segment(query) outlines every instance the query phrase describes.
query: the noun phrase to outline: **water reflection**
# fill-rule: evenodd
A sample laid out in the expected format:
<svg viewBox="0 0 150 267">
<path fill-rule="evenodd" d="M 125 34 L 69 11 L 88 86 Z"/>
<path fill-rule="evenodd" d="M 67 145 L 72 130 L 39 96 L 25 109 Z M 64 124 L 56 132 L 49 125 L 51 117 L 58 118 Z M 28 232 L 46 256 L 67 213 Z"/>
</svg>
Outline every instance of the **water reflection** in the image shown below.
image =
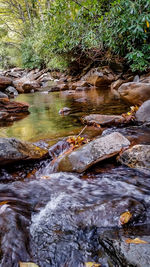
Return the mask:
<svg viewBox="0 0 150 267">
<path fill-rule="evenodd" d="M 19 95 L 16 99 L 16 101 L 21 101 L 26 102 L 30 104 L 30 115 L 23 119 L 14 123 L 8 127 L 1 127 L 0 133 L 0 137 L 14 137 L 19 138 L 23 140 L 28 140 L 33 141 L 41 139 L 52 138 L 52 139 L 73 134 L 78 133 L 82 127 L 80 120 L 80 117 L 86 114 L 92 113 L 99 112 L 103 114 L 119 114 L 126 111 L 127 107 L 123 104 L 113 99 L 110 93 L 107 89 L 102 91 L 94 89 L 84 92 L 62 92 L 54 93 L 40 92 L 32 94 L 25 94 Z M 59 110 L 63 108 L 63 107 L 67 107 L 71 108 L 71 113 L 67 116 L 63 116 L 59 115 Z"/>
</svg>

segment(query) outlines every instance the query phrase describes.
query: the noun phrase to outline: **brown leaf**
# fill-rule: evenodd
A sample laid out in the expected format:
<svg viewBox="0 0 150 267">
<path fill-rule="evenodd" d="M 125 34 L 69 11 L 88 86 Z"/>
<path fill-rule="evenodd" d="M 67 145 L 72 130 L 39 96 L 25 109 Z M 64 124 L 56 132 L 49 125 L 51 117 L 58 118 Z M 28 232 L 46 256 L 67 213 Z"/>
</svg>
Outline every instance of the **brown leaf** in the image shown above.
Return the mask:
<svg viewBox="0 0 150 267">
<path fill-rule="evenodd" d="M 127 223 L 128 223 L 132 216 L 133 215 L 129 212 L 131 211 L 129 211 L 122 213 L 120 216 L 120 224 L 123 225 Z"/>
<path fill-rule="evenodd" d="M 132 239 L 128 238 L 130 239 L 126 239 L 125 242 L 129 244 L 148 244 L 148 242 L 140 239 L 138 238 Z"/>
<path fill-rule="evenodd" d="M 101 264 L 93 262 L 86 262 L 85 265 L 85 267 L 100 267 L 101 265 Z"/>
<path fill-rule="evenodd" d="M 19 262 L 20 267 L 40 267 L 34 263 L 30 262 Z"/>
</svg>

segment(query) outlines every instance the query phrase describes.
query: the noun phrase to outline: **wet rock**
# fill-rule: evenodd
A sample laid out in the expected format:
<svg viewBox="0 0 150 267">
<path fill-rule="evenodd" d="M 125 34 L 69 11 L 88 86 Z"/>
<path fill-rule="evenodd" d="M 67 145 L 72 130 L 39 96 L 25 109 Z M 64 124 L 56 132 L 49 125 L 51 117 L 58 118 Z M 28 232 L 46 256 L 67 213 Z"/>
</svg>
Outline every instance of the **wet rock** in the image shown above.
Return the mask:
<svg viewBox="0 0 150 267">
<path fill-rule="evenodd" d="M 123 164 L 129 166 L 127 167 L 136 168 L 144 171 L 149 170 L 150 170 L 150 145 L 136 145 L 131 148 L 127 150 L 122 153 L 118 160 Z"/>
<path fill-rule="evenodd" d="M 10 86 L 5 89 L 6 94 L 10 96 L 11 97 L 16 97 L 18 94 L 18 92 L 14 87 Z"/>
<path fill-rule="evenodd" d="M 8 98 L 7 94 L 4 93 L 0 91 L 0 98 Z"/>
<path fill-rule="evenodd" d="M 116 76 L 113 72 L 112 70 L 107 67 L 103 67 L 105 68 L 97 68 L 91 69 L 83 78 L 82 76 L 82 80 L 83 80 L 92 85 L 98 87 L 103 86 L 107 86 L 111 84 L 116 78 Z"/>
<path fill-rule="evenodd" d="M 50 157 L 53 159 L 57 158 L 59 155 L 69 149 L 70 145 L 66 140 L 62 140 L 58 142 L 51 147 L 50 146 L 49 153 Z"/>
<path fill-rule="evenodd" d="M 104 246 L 106 252 L 113 257 L 116 264 L 115 266 L 130 267 L 149 267 L 150 257 L 150 248 L 149 241 L 150 235 L 149 228 L 146 224 L 145 228 L 147 228 L 146 231 L 143 230 L 143 234 L 141 234 L 140 229 L 139 227 L 139 231 L 135 236 L 134 229 L 133 227 L 133 232 L 130 231 L 126 231 L 126 233 L 122 231 L 118 231 L 118 233 L 114 232 L 107 234 L 106 232 L 106 236 L 99 239 L 102 246 Z M 125 242 L 130 238 L 131 239 L 138 238 L 147 242 L 147 244 L 129 244 Z"/>
<path fill-rule="evenodd" d="M 85 81 L 81 80 L 72 84 L 72 88 L 70 89 L 75 90 L 77 89 L 75 88 L 82 87 L 89 87 L 89 83 L 88 83 Z"/>
<path fill-rule="evenodd" d="M 0 76 L 0 89 L 3 90 L 10 85 L 12 85 L 12 79 L 9 78 L 4 76 Z"/>
<path fill-rule="evenodd" d="M 140 107 L 136 113 L 136 116 L 135 114 L 137 121 L 142 122 L 150 122 L 150 100 L 148 100 L 144 102 Z"/>
<path fill-rule="evenodd" d="M 30 90 L 38 91 L 39 87 L 40 89 L 40 84 L 36 81 L 27 81 L 23 83 L 22 88 L 24 91 L 24 93 L 28 93 L 32 91 Z"/>
<path fill-rule="evenodd" d="M 2 113 L 1 114 L 1 121 L 5 120 L 6 121 L 14 121 L 19 119 L 23 117 L 28 114 L 29 114 L 28 107 L 29 109 L 29 105 L 27 103 L 23 103 L 11 101 L 7 98 L 0 98 L 0 109 Z M 6 116 L 7 113 L 10 116 Z"/>
<path fill-rule="evenodd" d="M 21 141 L 15 138 L 0 138 L 0 165 L 4 165 L 8 163 L 12 163 L 17 161 L 28 160 L 33 160 L 40 159 L 48 155 L 48 150 L 40 148 L 30 143 Z"/>
<path fill-rule="evenodd" d="M 55 171 L 61 171 L 78 172 L 80 173 L 84 171 L 96 163 L 108 158 L 112 157 L 120 152 L 122 148 L 127 148 L 130 144 L 130 142 L 124 136 L 117 132 L 115 132 L 111 134 L 103 137 L 98 138 L 95 140 L 68 154 L 63 156 L 56 161 L 54 167 Z"/>
<path fill-rule="evenodd" d="M 121 99 L 127 102 L 128 103 L 135 105 L 140 104 L 149 99 L 150 99 L 150 83 L 136 82 L 128 82 L 130 83 L 125 83 L 120 86 L 118 90 L 118 92 L 120 95 Z"/>
<path fill-rule="evenodd" d="M 119 125 L 120 124 L 125 122 L 125 120 L 122 116 L 116 115 L 105 115 L 95 114 L 91 114 L 87 116 L 85 116 L 82 120 L 83 122 L 89 125 L 98 125 L 96 124 L 103 126 Z"/>
<path fill-rule="evenodd" d="M 63 91 L 70 89 L 69 88 L 67 84 L 57 84 L 56 86 L 52 87 L 51 88 L 48 92 L 52 92 Z"/>
</svg>

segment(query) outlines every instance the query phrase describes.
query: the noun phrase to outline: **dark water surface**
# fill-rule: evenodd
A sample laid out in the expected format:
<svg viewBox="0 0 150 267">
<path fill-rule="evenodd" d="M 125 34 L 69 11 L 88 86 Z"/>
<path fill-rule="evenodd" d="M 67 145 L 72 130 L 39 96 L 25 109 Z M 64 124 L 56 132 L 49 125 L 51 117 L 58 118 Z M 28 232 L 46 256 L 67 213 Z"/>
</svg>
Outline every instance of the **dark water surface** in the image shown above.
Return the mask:
<svg viewBox="0 0 150 267">
<path fill-rule="evenodd" d="M 51 173 L 49 166 L 50 159 L 37 163 L 17 164 L 6 169 L 2 168 L 0 172 L 1 183 L 0 188 L 0 204 L 1 262 L 0 267 L 18 267 L 19 261 L 31 261 L 36 263 L 41 267 L 83 267 L 85 262 L 96 262 L 106 267 L 135 266 L 150 267 L 150 175 L 119 165 L 115 158 L 98 164 L 81 175 L 69 173 Z M 80 132 L 83 127 L 80 122 L 79 117 L 89 113 L 120 114 L 127 111 L 127 106 L 108 97 L 108 92 L 102 93 L 96 91 L 76 95 L 64 93 L 38 93 L 18 96 L 17 100 L 29 102 L 31 114 L 23 120 L 19 121 L 8 127 L 2 128 L 0 135 L 4 137 L 16 137 L 25 140 L 38 141 L 43 139 L 45 143 L 56 142 L 59 138 Z M 108 129 L 106 133 L 112 131 L 117 130 L 124 134 L 134 143 L 150 144 L 150 129 L 142 126 L 131 126 L 126 128 L 116 129 Z M 131 223 L 123 227 L 119 223 L 120 214 L 129 210 L 132 214 Z M 148 242 L 147 244 L 127 244 L 125 239 L 137 237 Z M 58 111 L 65 106 L 71 107 L 71 114 L 67 116 L 59 116 Z M 92 136 L 102 133 L 89 127 L 85 135 Z"/>
</svg>

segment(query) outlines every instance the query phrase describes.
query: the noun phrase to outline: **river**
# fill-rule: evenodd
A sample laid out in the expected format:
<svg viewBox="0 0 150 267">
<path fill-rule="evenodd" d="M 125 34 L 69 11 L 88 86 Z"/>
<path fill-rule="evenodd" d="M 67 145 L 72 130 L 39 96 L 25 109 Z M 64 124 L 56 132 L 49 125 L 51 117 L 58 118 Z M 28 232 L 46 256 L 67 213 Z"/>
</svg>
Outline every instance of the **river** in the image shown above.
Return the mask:
<svg viewBox="0 0 150 267">
<path fill-rule="evenodd" d="M 85 262 L 97 262 L 103 267 L 131 266 L 150 267 L 150 261 L 150 178 L 149 174 L 122 166 L 113 158 L 98 164 L 82 174 L 70 173 L 51 173 L 49 167 L 50 159 L 35 163 L 18 164 L 0 170 L 0 218 L 1 240 L 1 267 L 19 267 L 19 261 L 25 262 L 29 261 L 34 262 L 41 267 L 80 267 L 85 266 Z M 66 136 L 77 134 L 83 129 L 80 119 L 83 115 L 91 113 L 112 114 L 120 114 L 128 111 L 129 107 L 119 101 L 112 98 L 108 90 L 102 92 L 95 90 L 76 94 L 67 92 L 53 93 L 42 92 L 17 96 L 16 100 L 30 103 L 30 115 L 23 119 L 12 124 L 1 127 L 0 137 L 14 137 L 33 142 L 37 142 L 43 146 L 49 147 Z M 112 128 L 105 131 L 120 131 L 134 143 L 150 144 L 150 128 L 134 125 L 118 129 Z M 119 223 L 119 218 L 122 213 L 129 210 L 132 214 L 134 220 L 122 228 Z M 101 134 L 101 130 L 89 126 L 83 134 L 90 139 Z M 126 238 L 139 238 L 149 243 L 143 244 L 126 244 Z M 72 109 L 69 115 L 60 115 L 58 111 L 64 107 L 68 107 Z"/>
</svg>

